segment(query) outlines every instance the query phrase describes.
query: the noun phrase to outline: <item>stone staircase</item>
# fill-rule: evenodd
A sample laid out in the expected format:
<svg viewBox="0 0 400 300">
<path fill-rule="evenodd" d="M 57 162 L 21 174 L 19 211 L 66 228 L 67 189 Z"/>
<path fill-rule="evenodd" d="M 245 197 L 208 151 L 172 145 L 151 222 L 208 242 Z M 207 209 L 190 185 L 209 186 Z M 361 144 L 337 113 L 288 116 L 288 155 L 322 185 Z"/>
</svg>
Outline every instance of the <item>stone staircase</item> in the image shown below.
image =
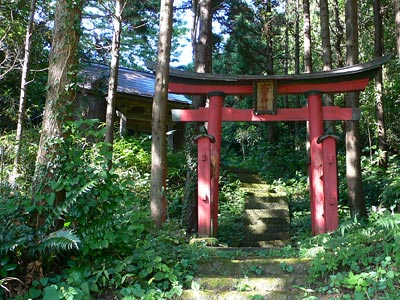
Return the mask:
<svg viewBox="0 0 400 300">
<path fill-rule="evenodd" d="M 288 244 L 290 240 L 290 230 L 289 207 L 287 199 L 282 195 L 280 195 L 264 182 L 261 179 L 258 175 L 246 170 L 236 170 L 235 173 L 241 182 L 242 188 L 246 193 L 244 228 L 245 235 L 240 246 L 247 247 L 271 247 L 284 246 Z"/>
<path fill-rule="evenodd" d="M 204 258 L 200 262 L 198 272 L 192 284 L 192 289 L 184 291 L 180 299 L 185 300 L 277 300 L 292 300 L 301 299 L 305 296 L 302 288 L 307 286 L 307 273 L 309 261 L 305 259 L 295 258 L 276 258 L 260 255 L 256 250 L 250 254 L 243 255 L 225 254 L 229 252 L 235 253 L 231 250 L 222 250 L 214 248 L 214 255 Z M 255 248 L 245 248 L 252 251 Z"/>
<path fill-rule="evenodd" d="M 202 258 L 199 263 L 199 269 L 193 281 L 191 289 L 184 291 L 180 299 L 185 300 L 289 300 L 303 299 L 305 295 L 305 289 L 309 286 L 308 277 L 309 260 L 298 258 L 289 258 L 285 255 L 276 255 L 284 250 L 280 248 L 290 244 L 290 229 L 289 208 L 287 199 L 261 180 L 259 176 L 251 171 L 241 170 L 230 170 L 237 175 L 246 194 L 244 229 L 245 234 L 240 248 L 209 248 L 210 254 Z"/>
</svg>

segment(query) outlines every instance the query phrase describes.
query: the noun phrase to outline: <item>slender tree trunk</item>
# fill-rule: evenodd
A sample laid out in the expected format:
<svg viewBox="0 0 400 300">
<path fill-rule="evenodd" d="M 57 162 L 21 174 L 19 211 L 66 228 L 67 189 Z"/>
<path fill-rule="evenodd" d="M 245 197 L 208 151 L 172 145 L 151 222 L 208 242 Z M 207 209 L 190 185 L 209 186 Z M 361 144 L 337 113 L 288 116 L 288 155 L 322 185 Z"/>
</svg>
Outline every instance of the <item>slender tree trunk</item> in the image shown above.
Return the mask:
<svg viewBox="0 0 400 300">
<path fill-rule="evenodd" d="M 173 8 L 173 0 L 161 0 L 160 17 L 157 65 L 155 84 L 155 91 L 152 110 L 152 146 L 151 148 L 152 154 L 150 202 L 151 211 L 151 215 L 156 225 L 159 227 L 166 221 L 166 209 L 167 205 L 166 194 L 166 183 L 167 161 L 166 157 L 167 147 L 166 133 L 167 129 L 167 107 L 168 93 L 169 69 L 171 46 Z"/>
<path fill-rule="evenodd" d="M 210 73 L 212 68 L 212 0 L 192 0 L 192 6 L 194 18 L 191 34 L 192 43 L 194 58 L 194 71 L 198 73 Z"/>
<path fill-rule="evenodd" d="M 19 168 L 21 155 L 21 151 L 23 131 L 25 121 L 27 92 L 29 68 L 30 54 L 31 44 L 31 40 L 33 29 L 35 10 L 36 12 L 36 0 L 31 0 L 30 13 L 29 20 L 27 26 L 24 56 L 21 81 L 18 116 L 16 136 L 15 156 L 13 170 L 9 179 L 11 185 L 14 185 L 17 178 L 19 174 Z"/>
<path fill-rule="evenodd" d="M 119 61 L 120 51 L 120 45 L 122 25 L 122 14 L 125 3 L 125 0 L 116 0 L 115 7 L 115 12 L 113 15 L 113 24 L 114 30 L 113 35 L 111 56 L 110 75 L 109 81 L 107 101 L 106 118 L 106 127 L 105 142 L 109 144 L 109 150 L 111 155 L 108 159 L 108 169 L 111 169 L 112 165 L 112 154 L 114 138 L 114 124 L 116 111 L 116 107 L 115 103 L 118 84 Z"/>
<path fill-rule="evenodd" d="M 40 187 L 45 191 L 51 192 L 48 182 L 58 174 L 58 157 L 59 149 L 58 145 L 55 141 L 63 137 L 63 126 L 67 120 L 71 120 L 73 116 L 71 113 L 76 94 L 76 90 L 70 87 L 75 84 L 78 71 L 78 47 L 80 35 L 80 28 L 81 14 L 84 1 L 58 0 L 56 4 L 55 17 L 52 40 L 52 46 L 49 57 L 49 69 L 45 108 L 43 116 L 42 127 L 34 177 L 34 185 L 33 196 Z M 36 228 L 42 227 L 45 218 L 38 213 L 35 217 Z M 56 196 L 55 205 L 61 202 L 65 199 L 65 191 L 57 191 Z"/>
<path fill-rule="evenodd" d="M 212 0 L 192 0 L 193 21 L 191 34 L 194 62 L 194 70 L 198 73 L 211 73 L 212 69 Z M 197 146 L 193 141 L 194 136 L 198 134 L 201 123 L 187 123 L 185 138 L 186 142 L 187 170 L 184 195 L 182 214 L 183 223 L 187 226 L 189 230 L 197 230 Z M 191 109 L 197 109 L 206 105 L 206 97 L 198 96 L 193 96 Z"/>
<path fill-rule="evenodd" d="M 328 0 L 320 0 L 320 21 L 321 29 L 322 49 L 323 71 L 327 71 L 331 70 L 332 66 L 332 55 L 330 38 L 329 17 L 329 13 Z M 332 106 L 334 104 L 333 95 L 331 94 L 324 94 L 323 99 L 324 105 L 328 106 Z M 328 132 L 334 132 L 335 125 L 335 121 L 325 121 L 325 126 Z"/>
<path fill-rule="evenodd" d="M 395 19 L 396 37 L 397 53 L 399 60 L 400 58 L 400 0 L 394 0 Z"/>
<path fill-rule="evenodd" d="M 271 0 L 267 0 L 264 5 L 265 5 L 266 18 L 263 25 L 263 34 L 266 41 L 266 47 L 265 51 L 266 57 L 266 71 L 268 75 L 273 75 L 274 73 L 273 47 L 273 35 L 272 20 L 270 16 L 272 15 L 272 11 Z M 274 122 L 268 122 L 268 139 L 269 143 L 276 143 L 276 127 Z"/>
<path fill-rule="evenodd" d="M 289 26 L 286 26 L 285 29 L 285 35 L 284 54 L 285 52 L 284 59 L 284 73 L 286 76 L 289 72 Z M 289 106 L 289 96 L 287 95 L 285 95 L 284 102 L 284 108 L 288 108 Z"/>
<path fill-rule="evenodd" d="M 310 6 L 309 0 L 303 0 L 303 4 L 304 26 L 304 72 L 307 73 L 311 73 L 312 71 L 312 55 L 311 28 Z"/>
<path fill-rule="evenodd" d="M 375 77 L 375 92 L 376 106 L 377 120 L 378 142 L 378 147 L 381 152 L 379 159 L 379 166 L 385 169 L 387 168 L 388 154 L 387 150 L 386 131 L 385 121 L 384 114 L 383 91 L 383 85 L 382 70 L 380 69 Z M 382 14 L 381 10 L 382 6 L 381 0 L 373 0 L 374 12 L 374 26 L 375 30 L 374 57 L 381 57 L 383 54 L 383 33 Z"/>
<path fill-rule="evenodd" d="M 353 217 L 357 216 L 362 218 L 367 216 L 367 213 L 362 188 L 361 165 L 360 157 L 361 157 L 360 135 L 359 122 L 357 121 L 346 121 L 346 173 L 348 192 L 350 210 Z M 358 63 L 358 17 L 357 0 L 346 0 L 345 6 L 346 28 L 346 55 L 347 65 L 353 65 Z M 359 92 L 351 92 L 347 94 L 345 106 L 355 108 L 359 107 Z"/>
<path fill-rule="evenodd" d="M 55 20 L 52 41 L 52 47 L 49 58 L 49 65 L 48 86 L 40 140 L 37 158 L 35 177 L 39 175 L 39 170 L 41 166 L 52 165 L 57 149 L 53 149 L 51 144 L 47 144 L 50 139 L 62 137 L 62 128 L 66 120 L 71 119 L 71 108 L 75 98 L 76 91 L 70 88 L 70 84 L 76 82 L 78 58 L 78 48 L 82 5 L 83 1 L 74 1 L 78 4 L 70 5 L 71 0 L 58 0 L 56 5 Z"/>
<path fill-rule="evenodd" d="M 342 46 L 344 34 L 344 29 L 343 27 L 340 19 L 339 6 L 338 0 L 334 0 L 334 12 L 335 18 L 336 32 L 336 36 L 335 49 L 337 57 L 337 65 L 338 67 L 342 67 L 344 66 L 344 62 L 342 51 Z"/>
<path fill-rule="evenodd" d="M 296 0 L 296 8 L 295 29 L 295 37 L 294 35 L 295 43 L 294 55 L 295 70 L 295 74 L 299 74 L 300 72 L 300 17 L 299 4 L 299 0 Z M 295 123 L 295 130 L 296 134 L 298 134 L 302 125 L 302 123 L 297 121 Z M 300 96 L 296 94 L 296 107 L 299 108 L 301 104 L 300 101 Z"/>
<path fill-rule="evenodd" d="M 311 30 L 310 5 L 309 0 L 303 0 L 303 5 L 304 27 L 304 71 L 305 73 L 309 73 L 313 72 L 312 67 L 312 44 L 311 37 L 312 39 Z M 306 125 L 307 136 L 306 143 L 306 154 L 309 160 L 310 160 L 310 142 L 308 136 L 309 138 L 309 123 L 307 120 Z"/>
</svg>

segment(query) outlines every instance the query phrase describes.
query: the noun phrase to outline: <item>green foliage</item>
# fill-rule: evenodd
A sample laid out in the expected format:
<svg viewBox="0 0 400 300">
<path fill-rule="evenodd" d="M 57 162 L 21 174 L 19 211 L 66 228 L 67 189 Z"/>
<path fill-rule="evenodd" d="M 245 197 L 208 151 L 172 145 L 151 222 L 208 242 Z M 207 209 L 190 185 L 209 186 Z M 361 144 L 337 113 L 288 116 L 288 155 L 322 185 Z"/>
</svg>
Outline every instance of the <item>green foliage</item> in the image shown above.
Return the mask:
<svg viewBox="0 0 400 300">
<path fill-rule="evenodd" d="M 225 243 L 230 246 L 238 246 L 243 238 L 243 218 L 245 199 L 244 192 L 239 189 L 240 183 L 235 177 L 228 172 L 224 172 L 221 174 L 220 181 L 221 187 L 219 197 L 219 233 L 218 238 L 220 242 Z"/>
<path fill-rule="evenodd" d="M 32 283 L 23 293 L 25 298 L 62 299 L 88 299 L 92 297 L 105 297 L 110 293 L 123 299 L 171 299 L 180 296 L 183 287 L 190 285 L 198 256 L 195 252 L 197 246 L 187 246 L 185 233 L 176 226 L 169 225 L 165 231 L 156 231 L 149 216 L 148 197 L 149 176 L 145 175 L 150 171 L 149 141 L 143 137 L 117 140 L 115 145 L 113 170 L 107 171 L 106 158 L 110 156 L 107 145 L 101 142 L 92 142 L 102 139 L 103 132 L 95 120 L 86 120 L 66 124 L 64 139 L 53 141 L 58 144 L 57 160 L 58 172 L 51 181 L 44 181 L 44 187 L 37 187 L 33 203 L 26 195 L 12 193 L 2 199 L 0 205 L 0 216 L 9 221 L 0 226 L 1 249 L 2 261 L 0 279 L 23 273 L 24 267 L 34 261 L 42 271 L 31 271 Z M 182 185 L 184 176 L 179 169 L 183 157 L 178 153 L 172 153 L 169 157 L 173 172 L 169 178 L 169 184 L 176 186 Z M 178 188 L 172 193 L 177 200 L 180 192 Z M 65 195 L 61 202 L 58 197 L 59 194 Z M 36 228 L 36 221 L 43 222 Z"/>
<path fill-rule="evenodd" d="M 325 282 L 319 285 L 319 291 L 326 293 L 335 293 L 343 295 L 338 299 L 365 299 L 366 294 L 372 299 L 396 299 L 400 294 L 397 287 L 400 277 L 398 269 L 400 262 L 399 250 L 400 226 L 400 215 L 391 213 L 384 209 L 376 209 L 370 213 L 369 221 L 366 225 L 356 221 L 350 221 L 343 223 L 336 234 L 319 236 L 315 238 L 314 243 L 315 254 L 310 271 L 310 275 L 313 282 Z"/>
<path fill-rule="evenodd" d="M 31 185 L 31 180 L 35 167 L 35 163 L 38 147 L 39 137 L 37 133 L 38 132 L 38 128 L 25 129 L 22 141 L 23 145 L 21 149 L 21 166 L 19 170 L 19 176 L 16 182 L 19 192 L 26 195 Z M 8 185 L 8 175 L 12 172 L 15 155 L 15 133 L 13 130 L 11 133 L 2 135 L 0 138 L 0 156 L 3 163 L 0 171 L 0 184 L 3 188 L 4 195 L 6 194 L 4 189 L 10 188 Z"/>
</svg>

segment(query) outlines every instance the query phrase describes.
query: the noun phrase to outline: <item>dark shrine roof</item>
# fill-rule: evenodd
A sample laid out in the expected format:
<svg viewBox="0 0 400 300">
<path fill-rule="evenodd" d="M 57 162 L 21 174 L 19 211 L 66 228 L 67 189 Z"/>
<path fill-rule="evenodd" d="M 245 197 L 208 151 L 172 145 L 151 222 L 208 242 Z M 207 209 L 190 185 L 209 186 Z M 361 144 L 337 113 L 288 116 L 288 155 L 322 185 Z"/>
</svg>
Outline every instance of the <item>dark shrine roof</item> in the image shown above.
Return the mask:
<svg viewBox="0 0 400 300">
<path fill-rule="evenodd" d="M 120 67 L 119 69 L 117 93 L 131 94 L 149 98 L 153 98 L 154 94 L 155 75 L 152 73 L 125 68 Z M 105 80 L 108 82 L 110 71 L 110 67 L 105 65 L 94 63 L 88 63 L 80 73 L 82 80 L 84 83 L 82 87 L 88 90 L 91 90 L 96 88 L 95 82 Z M 191 104 L 191 100 L 184 96 L 170 93 L 168 95 L 168 100 L 174 102 L 186 104 Z"/>
</svg>

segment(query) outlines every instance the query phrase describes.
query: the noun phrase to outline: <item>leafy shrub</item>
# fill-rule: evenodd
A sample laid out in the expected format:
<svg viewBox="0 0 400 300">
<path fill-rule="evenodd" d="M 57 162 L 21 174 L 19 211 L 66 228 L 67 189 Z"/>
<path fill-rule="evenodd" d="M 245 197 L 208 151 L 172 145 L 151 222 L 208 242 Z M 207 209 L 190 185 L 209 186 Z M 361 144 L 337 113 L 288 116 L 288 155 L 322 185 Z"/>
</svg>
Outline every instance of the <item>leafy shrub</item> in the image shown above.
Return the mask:
<svg viewBox="0 0 400 300">
<path fill-rule="evenodd" d="M 365 299 L 365 294 L 371 299 L 397 299 L 400 295 L 398 288 L 400 277 L 399 267 L 400 263 L 399 249 L 400 233 L 400 215 L 391 213 L 384 209 L 376 209 L 370 213 L 369 223 L 365 224 L 355 221 L 349 221 L 341 225 L 337 233 L 332 235 L 324 235 L 314 238 L 315 255 L 310 272 L 311 280 L 319 283 L 319 292 L 334 293 L 342 296 L 337 299 Z"/>
<path fill-rule="evenodd" d="M 45 182 L 42 187 L 37 187 L 33 203 L 29 197 L 17 194 L 0 202 L 0 215 L 11 222 L 0 225 L 2 243 L 2 264 L 0 268 L 2 282 L 11 275 L 30 276 L 26 288 L 14 286 L 13 294 L 8 293 L 9 297 L 14 296 L 18 298 L 69 299 L 88 299 L 92 297 L 109 297 L 111 293 L 116 297 L 127 299 L 166 299 L 179 297 L 183 286 L 190 284 L 198 256 L 191 253 L 195 250 L 186 244 L 186 238 L 183 232 L 174 227 L 167 227 L 168 231 L 156 231 L 149 216 L 148 198 L 150 162 L 149 142 L 141 137 L 117 140 L 115 144 L 112 170 L 107 170 L 107 160 L 110 156 L 109 147 L 103 142 L 94 142 L 102 139 L 103 131 L 96 127 L 96 122 L 91 120 L 67 123 L 65 138 L 54 141 L 58 146 L 57 172 L 52 180 Z M 183 161 L 178 152 L 169 156 L 173 172 L 168 183 L 176 187 L 173 192 L 175 199 L 179 198 L 179 184 L 184 180 L 178 164 Z M 36 214 L 42 218 L 43 225 L 37 228 L 31 217 Z M 38 268 L 23 275 L 31 263 Z M 57 202 L 59 192 L 65 196 L 62 202 Z M 37 251 L 41 256 L 34 256 Z"/>
</svg>

